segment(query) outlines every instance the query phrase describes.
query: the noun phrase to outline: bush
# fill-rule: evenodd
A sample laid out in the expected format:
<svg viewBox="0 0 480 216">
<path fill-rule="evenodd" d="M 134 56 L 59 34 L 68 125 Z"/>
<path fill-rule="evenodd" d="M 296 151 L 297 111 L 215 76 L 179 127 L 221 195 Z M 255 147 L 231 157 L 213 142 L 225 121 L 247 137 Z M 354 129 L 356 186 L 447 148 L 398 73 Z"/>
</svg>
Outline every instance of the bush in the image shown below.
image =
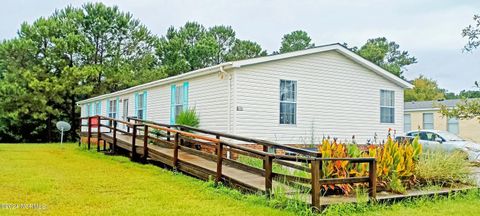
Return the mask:
<svg viewBox="0 0 480 216">
<path fill-rule="evenodd" d="M 193 108 L 182 111 L 181 114 L 180 112 L 176 118 L 176 124 L 188 126 L 192 127 L 197 128 L 199 127 L 200 121 L 195 109 Z"/>
<path fill-rule="evenodd" d="M 368 151 L 363 151 L 359 149 L 357 145 L 336 143 L 336 140 L 331 141 L 327 139 L 323 140 L 322 145 L 318 148 L 324 158 L 347 158 L 370 157 L 376 158 L 377 164 L 377 177 L 379 186 L 384 187 L 388 190 L 399 193 L 405 193 L 405 188 L 402 184 L 403 181 L 407 181 L 413 178 L 415 163 L 417 162 L 422 151 L 422 146 L 418 143 L 418 138 L 414 139 L 412 143 L 407 143 L 401 144 L 395 141 L 389 136 L 385 144 L 380 146 L 372 145 L 368 146 Z M 368 164 L 364 163 L 360 164 L 352 164 L 347 161 L 330 161 L 322 164 L 322 170 L 324 178 L 340 178 L 364 176 L 368 176 Z M 346 195 L 354 188 L 348 184 L 335 185 L 342 190 Z M 328 186 L 324 185 L 324 189 L 334 189 L 333 185 Z"/>
<path fill-rule="evenodd" d="M 415 174 L 420 183 L 426 185 L 434 185 L 449 186 L 460 183 L 461 184 L 467 184 L 471 183 L 471 177 L 470 173 L 469 162 L 465 158 L 465 154 L 462 152 L 454 152 L 452 153 L 440 150 L 436 150 L 434 151 L 429 151 L 425 153 L 421 156 L 415 169 Z"/>
</svg>

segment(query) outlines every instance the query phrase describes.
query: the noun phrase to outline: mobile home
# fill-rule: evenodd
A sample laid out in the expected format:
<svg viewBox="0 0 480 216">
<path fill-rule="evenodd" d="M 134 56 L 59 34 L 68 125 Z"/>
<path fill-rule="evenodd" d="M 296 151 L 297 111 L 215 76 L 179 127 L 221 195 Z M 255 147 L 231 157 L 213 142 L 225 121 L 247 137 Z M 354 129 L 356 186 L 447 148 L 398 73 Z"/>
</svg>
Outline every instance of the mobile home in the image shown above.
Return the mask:
<svg viewBox="0 0 480 216">
<path fill-rule="evenodd" d="M 375 138 L 384 139 L 389 128 L 402 134 L 404 126 L 403 94 L 404 88 L 412 88 L 411 84 L 397 77 L 338 44 L 332 44 L 299 51 L 225 63 L 136 86 L 123 90 L 91 98 L 78 102 L 82 116 L 102 115 L 125 120 L 127 116 L 133 116 L 158 122 L 174 124 L 178 113 L 188 108 L 195 108 L 200 118 L 200 128 L 272 141 L 284 144 L 305 144 L 318 143 L 324 137 L 335 137 L 341 140 L 351 140 L 354 135 L 356 143 L 364 143 Z"/>
</svg>

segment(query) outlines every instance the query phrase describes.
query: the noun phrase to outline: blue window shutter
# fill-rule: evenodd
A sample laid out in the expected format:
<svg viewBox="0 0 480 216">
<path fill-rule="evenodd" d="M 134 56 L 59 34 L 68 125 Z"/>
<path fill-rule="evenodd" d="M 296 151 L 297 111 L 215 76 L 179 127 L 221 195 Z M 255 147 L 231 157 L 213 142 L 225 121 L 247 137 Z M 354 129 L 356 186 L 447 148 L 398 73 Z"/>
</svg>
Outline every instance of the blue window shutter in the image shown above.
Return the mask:
<svg viewBox="0 0 480 216">
<path fill-rule="evenodd" d="M 147 114 L 147 91 L 144 91 L 143 94 L 143 115 L 142 119 L 146 120 Z"/>
<path fill-rule="evenodd" d="M 108 98 L 106 101 L 106 113 L 107 117 L 110 117 L 110 101 Z"/>
<path fill-rule="evenodd" d="M 173 85 L 171 87 L 171 106 L 170 119 L 170 123 L 171 125 L 175 124 L 175 106 L 176 100 L 175 102 L 176 87 L 177 86 Z"/>
<path fill-rule="evenodd" d="M 86 115 L 88 117 L 90 117 L 90 105 L 88 104 L 85 105 Z"/>
<path fill-rule="evenodd" d="M 183 110 L 187 110 L 188 108 L 188 98 L 189 86 L 189 82 L 184 82 L 183 85 Z"/>
<path fill-rule="evenodd" d="M 116 100 L 116 110 L 115 111 L 116 115 L 116 119 L 120 119 L 119 116 L 119 97 L 117 97 Z"/>
<path fill-rule="evenodd" d="M 132 115 L 138 118 L 137 114 L 138 116 L 138 93 L 135 93 L 134 96 L 134 115 Z"/>
<path fill-rule="evenodd" d="M 92 115 L 96 115 L 95 112 L 95 103 L 91 103 L 90 106 L 91 111 Z"/>
</svg>

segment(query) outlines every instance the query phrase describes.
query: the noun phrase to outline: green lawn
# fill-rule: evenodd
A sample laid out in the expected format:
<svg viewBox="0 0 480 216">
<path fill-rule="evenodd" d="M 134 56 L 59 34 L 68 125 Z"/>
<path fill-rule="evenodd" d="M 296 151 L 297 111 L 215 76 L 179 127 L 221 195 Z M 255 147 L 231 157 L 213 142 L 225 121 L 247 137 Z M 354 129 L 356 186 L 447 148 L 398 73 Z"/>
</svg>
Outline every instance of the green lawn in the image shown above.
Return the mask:
<svg viewBox="0 0 480 216">
<path fill-rule="evenodd" d="M 150 165 L 143 165 L 130 162 L 127 158 L 118 156 L 114 157 L 91 151 L 82 150 L 73 144 L 64 145 L 54 144 L 28 144 L 6 145 L 1 144 L 0 149 L 0 204 L 39 204 L 47 209 L 6 209 L 0 205 L 0 215 L 27 215 L 39 213 L 54 215 L 199 215 L 295 215 L 291 212 L 267 207 L 267 203 L 263 197 L 255 196 L 245 196 L 227 190 L 217 189 L 202 181 L 186 176 L 178 174 Z"/>
<path fill-rule="evenodd" d="M 442 216 L 446 215 L 475 216 L 480 215 L 480 190 L 471 191 L 466 194 L 457 194 L 450 197 L 424 198 L 396 203 L 391 205 L 373 205 L 375 206 L 367 205 L 347 205 L 332 207 L 326 212 L 326 215 L 341 215 L 364 216 L 394 216 L 401 215 L 424 216 Z"/>
<path fill-rule="evenodd" d="M 28 215 L 40 213 L 54 215 L 297 215 L 306 212 L 305 207 L 286 204 L 279 199 L 268 201 L 262 196 L 242 195 L 238 191 L 222 188 L 216 188 L 208 183 L 150 165 L 144 165 L 130 162 L 128 158 L 119 156 L 106 156 L 99 153 L 78 148 L 75 144 L 62 145 L 54 144 L 19 144 L 13 145 L 1 144 L 0 149 L 0 215 Z M 463 216 L 479 215 L 480 191 L 455 198 L 430 200 L 423 199 L 412 202 L 403 202 L 392 205 L 357 206 L 349 205 L 335 206 L 327 209 L 326 215 L 379 215 L 383 216 L 398 215 L 459 215 Z M 5 204 L 37 204 L 47 209 L 6 209 Z M 292 210 L 280 210 L 267 206 L 282 206 Z"/>
</svg>

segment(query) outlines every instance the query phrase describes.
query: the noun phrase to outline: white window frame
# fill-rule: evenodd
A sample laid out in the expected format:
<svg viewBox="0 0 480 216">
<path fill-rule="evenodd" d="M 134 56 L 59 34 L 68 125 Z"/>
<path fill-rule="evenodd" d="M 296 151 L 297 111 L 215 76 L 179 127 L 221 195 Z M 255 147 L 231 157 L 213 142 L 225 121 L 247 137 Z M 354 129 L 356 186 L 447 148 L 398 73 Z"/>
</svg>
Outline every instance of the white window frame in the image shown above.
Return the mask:
<svg viewBox="0 0 480 216">
<path fill-rule="evenodd" d="M 87 113 L 86 111 L 86 116 L 89 117 L 91 116 L 91 110 L 90 106 L 92 106 L 90 104 L 86 104 L 86 109 Z"/>
<path fill-rule="evenodd" d="M 182 111 L 184 110 L 184 86 L 182 85 L 177 85 L 175 88 L 175 119 L 177 119 L 177 118 L 180 113 Z M 180 110 L 181 110 L 180 112 L 179 111 Z"/>
<path fill-rule="evenodd" d="M 380 123 L 384 123 L 391 124 L 395 123 L 395 91 L 391 90 L 387 90 L 381 89 L 380 92 Z M 391 114 L 392 114 L 391 118 L 387 120 L 384 118 L 387 118 L 383 116 L 384 112 L 381 111 L 384 109 L 385 109 L 391 110 Z M 385 98 L 387 94 L 390 94 L 391 98 L 387 98 Z M 389 99 L 391 100 L 389 101 L 388 99 Z"/>
<path fill-rule="evenodd" d="M 101 115 L 101 102 L 96 102 L 95 105 L 95 111 L 96 115 Z"/>
<path fill-rule="evenodd" d="M 297 102 L 298 82 L 295 80 L 287 80 L 281 79 L 279 85 L 279 124 L 282 125 L 296 125 L 297 123 L 297 111 L 298 109 Z M 288 84 L 293 85 L 292 89 L 293 93 L 291 96 L 293 97 L 293 100 L 288 100 L 288 96 L 287 98 L 286 96 L 287 100 L 283 100 L 282 95 L 282 94 L 286 94 L 283 92 L 282 85 L 283 82 L 285 87 Z M 293 113 L 290 113 L 286 112 L 282 113 L 282 105 L 289 105 L 293 106 Z M 287 121 L 289 120 L 286 120 L 288 115 L 293 115 L 291 123 Z M 288 110 L 286 107 L 284 111 Z"/>
<path fill-rule="evenodd" d="M 447 118 L 447 131 L 448 131 L 455 134 L 459 134 L 460 130 L 459 125 L 459 121 L 458 119 L 453 117 L 454 118 Z M 456 125 L 456 131 L 454 131 L 451 127 L 452 125 Z"/>
<path fill-rule="evenodd" d="M 434 113 L 423 113 L 422 116 L 422 123 L 423 129 L 434 129 Z M 431 116 L 431 122 L 426 123 L 425 118 L 426 120 L 426 116 Z M 431 127 L 426 127 L 427 123 L 429 125 L 431 125 Z"/>
<path fill-rule="evenodd" d="M 143 92 L 142 93 L 138 93 L 137 100 L 137 107 L 136 114 L 135 114 L 138 119 L 143 119 L 143 114 L 145 110 L 144 109 L 144 96 L 145 96 Z M 140 114 L 141 111 L 141 116 Z"/>
<path fill-rule="evenodd" d="M 107 110 L 108 114 L 108 117 L 112 118 L 117 119 L 118 115 L 118 113 L 117 100 L 111 100 L 107 101 L 111 104 L 109 104 L 109 110 Z"/>
<path fill-rule="evenodd" d="M 404 132 L 407 132 L 412 130 L 411 114 L 404 114 Z M 408 124 L 406 120 L 408 119 Z"/>
</svg>

